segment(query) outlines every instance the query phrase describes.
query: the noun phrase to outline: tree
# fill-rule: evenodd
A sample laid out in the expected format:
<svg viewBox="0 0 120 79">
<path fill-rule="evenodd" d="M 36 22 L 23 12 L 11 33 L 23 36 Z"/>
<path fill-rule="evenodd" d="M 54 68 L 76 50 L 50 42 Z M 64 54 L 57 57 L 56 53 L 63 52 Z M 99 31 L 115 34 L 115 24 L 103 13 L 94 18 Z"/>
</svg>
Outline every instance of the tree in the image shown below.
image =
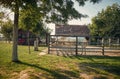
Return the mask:
<svg viewBox="0 0 120 79">
<path fill-rule="evenodd" d="M 99 31 L 99 35 L 102 36 L 116 37 L 120 37 L 120 26 L 119 28 L 120 22 L 120 5 L 116 4 L 111 5 L 113 6 L 109 6 L 104 10 L 103 10 L 97 14 L 98 15 L 93 18 L 92 19 L 92 25 L 91 23 L 90 27 L 92 34 L 97 35 Z"/>
<path fill-rule="evenodd" d="M 13 29 L 13 24 L 11 20 L 9 20 L 7 21 L 2 23 L 1 27 L 1 31 L 0 32 L 3 34 L 7 41 L 9 41 L 9 44 L 12 39 L 12 34 L 13 30 L 12 27 Z"/>
<path fill-rule="evenodd" d="M 3 21 L 2 20 L 4 17 L 4 12 L 0 12 L 0 24 L 1 26 Z"/>
<path fill-rule="evenodd" d="M 38 29 L 35 31 L 37 32 L 34 33 L 38 33 L 39 28 L 38 28 L 37 27 L 37 23 L 39 22 L 40 18 L 40 14 L 38 13 L 40 13 L 38 9 L 37 10 L 37 6 L 36 8 L 30 5 L 27 5 L 25 9 L 24 7 L 21 11 L 20 9 L 20 20 L 19 18 L 20 28 L 21 28 L 27 31 L 28 32 L 27 37 L 28 43 L 27 41 L 28 45 L 29 52 L 30 54 L 30 42 L 29 44 L 30 40 L 30 36 L 29 33 L 30 31 L 33 32 L 33 29 L 36 28 Z M 37 35 L 36 34 L 36 36 L 37 36 Z"/>
<path fill-rule="evenodd" d="M 44 24 L 40 22 L 39 22 L 35 28 L 34 27 L 33 32 L 40 36 L 41 40 L 42 38 L 46 40 L 45 43 L 47 46 L 48 44 L 48 38 L 52 30 L 45 26 L 45 24 Z"/>
<path fill-rule="evenodd" d="M 35 6 L 39 8 L 41 13 L 45 14 L 42 16 L 46 16 L 44 18 L 46 17 L 49 18 L 45 20 L 49 22 L 57 21 L 57 23 L 59 19 L 65 22 L 67 22 L 69 18 L 70 19 L 74 19 L 72 18 L 78 19 L 85 16 L 82 15 L 82 14 L 75 10 L 74 6 L 73 8 L 74 4 L 73 0 L 8 0 L 10 1 L 4 0 L 0 0 L 0 4 L 6 7 L 9 7 L 13 12 L 14 10 L 14 19 L 13 34 L 13 50 L 12 57 L 12 61 L 16 62 L 20 60 L 18 60 L 17 45 L 18 29 L 19 12 L 20 9 L 24 8 L 28 5 L 30 4 L 31 6 Z M 85 4 L 85 1 L 89 1 L 87 0 L 76 0 L 79 4 L 80 6 Z M 99 0 L 88 0 L 94 3 L 101 1 Z M 52 16 L 48 16 L 48 14 L 51 12 L 52 12 L 51 15 Z M 58 20 L 55 19 L 58 18 Z M 59 16 L 61 17 L 58 17 Z"/>
</svg>

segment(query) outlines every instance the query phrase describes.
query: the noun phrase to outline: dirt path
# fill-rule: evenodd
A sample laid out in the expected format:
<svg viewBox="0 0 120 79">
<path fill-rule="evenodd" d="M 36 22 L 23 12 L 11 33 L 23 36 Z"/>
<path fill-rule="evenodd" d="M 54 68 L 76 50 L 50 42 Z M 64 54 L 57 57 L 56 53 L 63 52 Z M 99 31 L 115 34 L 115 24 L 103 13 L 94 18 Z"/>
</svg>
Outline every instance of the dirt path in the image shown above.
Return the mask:
<svg viewBox="0 0 120 79">
<path fill-rule="evenodd" d="M 45 50 L 41 50 L 43 51 L 38 54 L 40 55 L 46 55 L 48 53 L 48 49 L 43 49 Z"/>
</svg>

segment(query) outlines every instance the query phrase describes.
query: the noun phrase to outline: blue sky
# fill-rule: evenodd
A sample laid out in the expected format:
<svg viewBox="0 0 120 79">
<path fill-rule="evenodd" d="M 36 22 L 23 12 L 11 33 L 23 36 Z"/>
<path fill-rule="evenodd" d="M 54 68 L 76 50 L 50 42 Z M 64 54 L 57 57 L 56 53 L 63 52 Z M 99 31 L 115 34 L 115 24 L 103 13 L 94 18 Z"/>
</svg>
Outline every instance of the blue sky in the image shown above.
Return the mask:
<svg viewBox="0 0 120 79">
<path fill-rule="evenodd" d="M 98 12 L 99 12 L 103 9 L 104 9 L 108 6 L 110 6 L 115 3 L 120 4 L 120 0 L 103 0 L 99 3 L 97 4 L 89 3 L 91 2 L 86 2 L 86 4 L 82 7 L 83 6 L 79 7 L 79 6 L 76 2 L 74 6 L 80 13 L 85 14 L 86 14 L 90 17 L 86 18 L 82 18 L 81 20 L 74 20 L 67 22 L 70 24 L 76 24 L 74 25 L 83 24 L 89 24 L 91 21 L 92 17 L 96 16 Z"/>
<path fill-rule="evenodd" d="M 89 2 L 85 2 L 87 3 L 83 6 L 79 7 L 80 6 L 76 3 L 75 2 L 74 6 L 76 9 L 77 10 L 81 13 L 84 14 L 86 14 L 90 17 L 86 18 L 81 18 L 81 20 L 75 20 L 75 19 L 68 22 L 68 24 L 72 25 L 70 24 L 75 25 L 85 25 L 91 23 L 91 21 L 92 17 L 96 16 L 98 12 L 101 12 L 101 10 L 107 8 L 105 7 L 110 6 L 115 3 L 116 3 L 120 5 L 120 0 L 103 0 L 99 3 L 95 4 Z M 56 33 L 55 32 L 55 25 L 54 24 L 50 24 L 47 26 L 51 29 L 53 29 L 52 34 Z"/>
</svg>

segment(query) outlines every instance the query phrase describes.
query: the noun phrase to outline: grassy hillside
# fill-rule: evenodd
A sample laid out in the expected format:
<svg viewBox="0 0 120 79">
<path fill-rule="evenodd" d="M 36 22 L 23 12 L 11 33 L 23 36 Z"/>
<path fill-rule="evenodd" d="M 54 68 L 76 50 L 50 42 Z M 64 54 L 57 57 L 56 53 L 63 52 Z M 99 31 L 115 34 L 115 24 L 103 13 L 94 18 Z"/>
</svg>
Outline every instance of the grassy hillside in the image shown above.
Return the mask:
<svg viewBox="0 0 120 79">
<path fill-rule="evenodd" d="M 39 47 L 39 51 L 37 52 L 33 51 L 33 47 L 31 47 L 31 54 L 28 53 L 28 47 L 26 46 L 19 46 L 18 49 L 18 53 L 20 62 L 17 63 L 11 62 L 11 56 L 12 46 L 13 45 L 0 42 L 0 79 L 87 79 L 88 77 L 92 79 L 120 79 L 120 57 L 116 57 L 100 56 L 71 56 L 67 57 L 52 55 L 41 55 L 40 57 L 39 53 L 46 47 Z"/>
</svg>

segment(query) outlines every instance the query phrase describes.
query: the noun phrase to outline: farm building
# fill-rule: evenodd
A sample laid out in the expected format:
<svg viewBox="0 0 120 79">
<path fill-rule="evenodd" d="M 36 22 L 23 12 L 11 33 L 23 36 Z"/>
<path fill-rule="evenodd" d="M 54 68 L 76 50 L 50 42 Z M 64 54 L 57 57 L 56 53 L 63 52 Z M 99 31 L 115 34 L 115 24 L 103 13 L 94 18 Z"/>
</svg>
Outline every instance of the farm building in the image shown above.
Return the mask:
<svg viewBox="0 0 120 79">
<path fill-rule="evenodd" d="M 38 36 L 36 36 L 36 34 L 32 32 L 29 31 L 29 32 L 22 29 L 19 29 L 18 32 L 18 44 L 21 45 L 28 45 L 28 36 L 29 38 L 29 44 L 32 45 L 33 45 L 35 40 L 36 40 L 37 37 L 39 41 L 38 43 L 41 44 L 47 45 L 48 41 L 48 37 L 49 33 L 45 32 L 44 33 L 43 37 L 44 36 L 43 38 L 42 35 Z"/>
<path fill-rule="evenodd" d="M 20 29 L 18 31 L 18 44 L 21 45 L 27 45 L 28 43 L 28 32 L 24 30 Z M 30 45 L 33 45 L 34 43 L 34 41 L 36 37 L 34 33 L 30 32 L 29 33 L 29 39 Z"/>
<path fill-rule="evenodd" d="M 90 36 L 90 31 L 87 25 L 56 25 L 55 28 L 55 35 L 61 35 L 74 36 L 78 36 L 79 38 L 79 42 L 80 40 L 83 41 L 84 39 L 88 40 Z"/>
<path fill-rule="evenodd" d="M 51 35 L 50 38 L 49 46 L 48 50 L 48 54 L 50 51 L 54 51 L 56 49 L 63 51 L 65 50 L 66 51 L 71 50 L 72 52 L 76 52 L 77 55 L 78 51 L 78 48 L 85 48 L 87 45 L 89 41 L 90 34 L 90 30 L 89 30 L 88 26 L 84 25 L 56 25 L 55 28 L 55 35 Z"/>
<path fill-rule="evenodd" d="M 90 31 L 88 27 L 89 26 L 83 25 L 56 25 L 55 28 L 55 34 L 58 35 L 68 35 L 75 36 L 88 37 L 90 36 Z"/>
</svg>

